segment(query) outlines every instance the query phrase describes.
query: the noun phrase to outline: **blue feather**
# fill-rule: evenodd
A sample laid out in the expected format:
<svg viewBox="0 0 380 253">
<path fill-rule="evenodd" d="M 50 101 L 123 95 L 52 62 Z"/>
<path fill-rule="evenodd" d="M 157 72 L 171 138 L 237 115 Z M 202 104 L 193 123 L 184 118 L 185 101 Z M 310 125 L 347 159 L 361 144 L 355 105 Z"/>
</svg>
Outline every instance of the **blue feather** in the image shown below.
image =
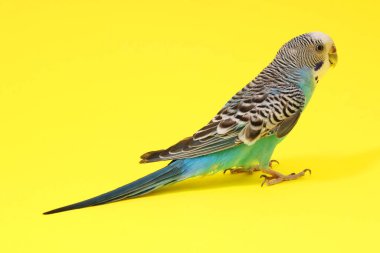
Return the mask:
<svg viewBox="0 0 380 253">
<path fill-rule="evenodd" d="M 135 181 L 111 191 L 89 199 L 73 204 L 55 209 L 44 213 L 45 214 L 51 214 L 70 210 L 99 205 L 120 200 L 132 198 L 140 196 L 150 192 L 165 185 L 181 181 L 192 175 L 190 174 L 184 175 L 185 170 L 186 170 L 184 166 L 182 166 L 182 160 L 171 162 L 168 166 Z"/>
</svg>

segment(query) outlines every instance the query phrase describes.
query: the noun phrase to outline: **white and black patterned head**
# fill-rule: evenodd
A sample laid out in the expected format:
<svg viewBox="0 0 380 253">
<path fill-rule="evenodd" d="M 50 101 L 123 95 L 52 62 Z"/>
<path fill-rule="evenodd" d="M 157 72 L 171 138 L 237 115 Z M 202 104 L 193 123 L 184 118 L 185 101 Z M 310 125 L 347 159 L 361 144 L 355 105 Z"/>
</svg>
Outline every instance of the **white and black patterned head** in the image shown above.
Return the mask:
<svg viewBox="0 0 380 253">
<path fill-rule="evenodd" d="M 332 39 L 328 35 L 321 32 L 313 32 L 309 33 L 303 34 L 294 38 L 285 44 L 279 51 L 276 58 L 283 63 L 293 67 L 300 68 L 307 68 L 311 69 L 315 76 L 320 76 L 324 74 L 331 66 L 335 66 L 337 62 L 337 54 L 335 45 Z"/>
</svg>

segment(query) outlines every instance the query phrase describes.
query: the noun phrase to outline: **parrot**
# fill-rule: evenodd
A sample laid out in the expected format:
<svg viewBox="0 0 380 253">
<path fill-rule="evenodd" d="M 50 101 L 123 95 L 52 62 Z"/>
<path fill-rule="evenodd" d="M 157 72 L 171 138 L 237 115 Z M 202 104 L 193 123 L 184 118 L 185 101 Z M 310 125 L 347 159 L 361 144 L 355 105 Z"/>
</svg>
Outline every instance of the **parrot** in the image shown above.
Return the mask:
<svg viewBox="0 0 380 253">
<path fill-rule="evenodd" d="M 273 169 L 273 163 L 279 163 L 271 159 L 274 149 L 288 134 L 296 124 L 309 101 L 320 79 L 329 69 L 337 64 L 338 57 L 334 41 L 330 36 L 322 32 L 310 32 L 302 34 L 291 39 L 280 48 L 275 57 L 258 75 L 229 100 L 209 123 L 189 137 L 182 140 L 166 149 L 148 152 L 142 155 L 140 163 L 148 163 L 160 161 L 171 161 L 165 167 L 125 185 L 95 197 L 76 203 L 48 211 L 43 214 L 50 214 L 108 203 L 138 197 L 156 190 L 164 186 L 173 184 L 190 178 L 224 171 L 232 174 L 243 173 L 251 174 L 257 171 L 262 172 L 263 184 L 273 185 L 286 181 L 294 180 L 304 176 L 306 172 L 312 173 L 309 169 L 287 175 Z"/>
</svg>

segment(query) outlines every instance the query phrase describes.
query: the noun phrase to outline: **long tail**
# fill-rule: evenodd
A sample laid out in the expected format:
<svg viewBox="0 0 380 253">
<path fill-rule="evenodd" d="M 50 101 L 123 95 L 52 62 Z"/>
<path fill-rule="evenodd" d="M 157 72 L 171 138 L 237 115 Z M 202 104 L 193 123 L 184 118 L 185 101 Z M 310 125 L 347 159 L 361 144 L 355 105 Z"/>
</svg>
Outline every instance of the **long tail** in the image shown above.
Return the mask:
<svg viewBox="0 0 380 253">
<path fill-rule="evenodd" d="M 182 166 L 178 166 L 178 164 L 174 162 L 163 168 L 155 172 L 137 180 L 128 184 L 111 191 L 89 199 L 76 203 L 66 206 L 55 209 L 44 213 L 45 215 L 50 214 L 76 209 L 108 203 L 125 199 L 137 197 L 155 190 L 163 186 L 186 179 L 192 176 L 194 176 L 184 172 L 187 170 Z"/>
</svg>

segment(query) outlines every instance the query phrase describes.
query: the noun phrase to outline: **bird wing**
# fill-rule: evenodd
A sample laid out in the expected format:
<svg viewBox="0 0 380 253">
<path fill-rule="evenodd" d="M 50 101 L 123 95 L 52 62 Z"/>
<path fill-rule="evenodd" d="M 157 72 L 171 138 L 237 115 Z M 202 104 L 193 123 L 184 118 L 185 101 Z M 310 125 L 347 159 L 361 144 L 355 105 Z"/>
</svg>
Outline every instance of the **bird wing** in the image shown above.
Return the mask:
<svg viewBox="0 0 380 253">
<path fill-rule="evenodd" d="M 166 149 L 148 152 L 141 156 L 141 163 L 189 158 L 201 156 L 231 148 L 243 143 L 250 145 L 263 137 L 274 134 L 280 138 L 287 135 L 296 123 L 304 105 L 304 96 L 302 92 L 298 87 L 276 85 L 274 84 L 261 85 L 251 82 L 233 97 L 206 126 L 202 128 L 191 137 L 186 138 L 180 141 L 176 144 Z"/>
</svg>

